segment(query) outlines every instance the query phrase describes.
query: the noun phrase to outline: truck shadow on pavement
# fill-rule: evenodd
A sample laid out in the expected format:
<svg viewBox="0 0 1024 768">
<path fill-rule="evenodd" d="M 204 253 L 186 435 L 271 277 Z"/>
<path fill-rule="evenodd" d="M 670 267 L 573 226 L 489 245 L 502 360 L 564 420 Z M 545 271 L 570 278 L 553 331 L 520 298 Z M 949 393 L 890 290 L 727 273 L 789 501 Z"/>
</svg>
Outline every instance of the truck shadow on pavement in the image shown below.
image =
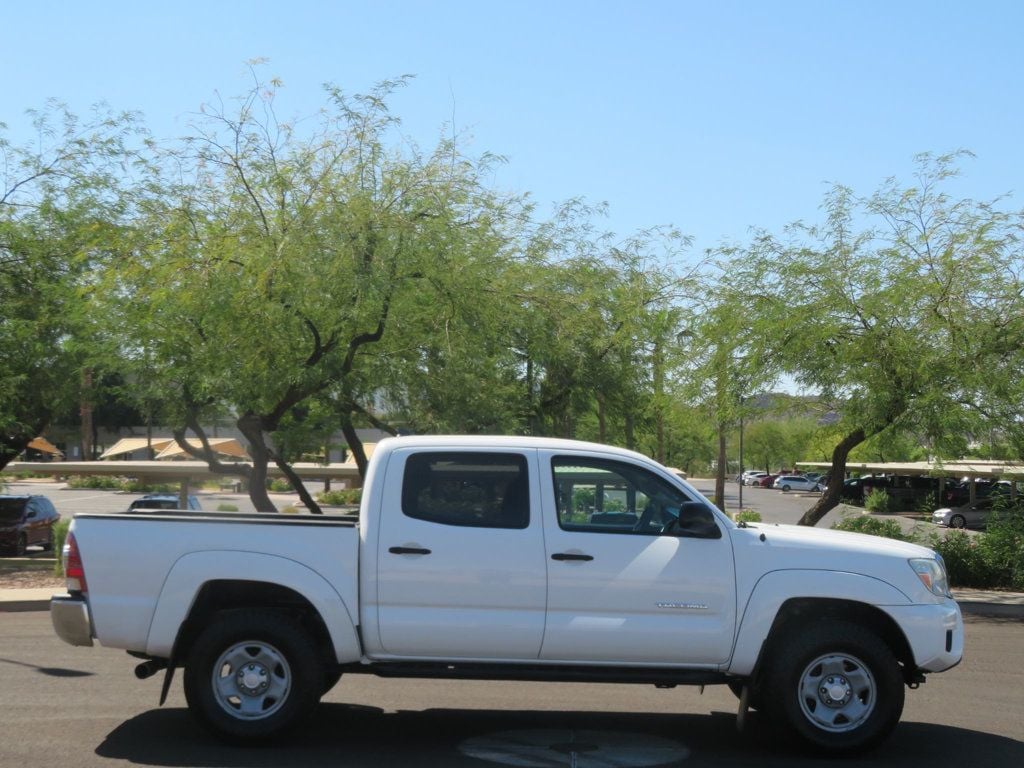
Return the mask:
<svg viewBox="0 0 1024 768">
<path fill-rule="evenodd" d="M 0 658 L 0 663 L 10 664 L 31 669 L 41 674 L 53 677 L 66 677 L 64 678 L 92 676 L 95 673 L 64 668 L 50 667 L 44 667 L 16 660 L 4 658 Z"/>
<path fill-rule="evenodd" d="M 490 765 L 597 766 L 691 765 L 696 766 L 835 766 L 837 762 L 806 753 L 797 745 L 780 742 L 754 713 L 744 733 L 737 733 L 734 713 L 677 714 L 436 709 L 387 713 L 373 707 L 328 703 L 321 705 L 308 723 L 285 742 L 252 748 L 227 746 L 201 730 L 183 708 L 148 711 L 116 727 L 95 750 L 98 756 L 142 765 L 239 768 L 344 766 L 348 768 L 408 768 L 412 766 L 486 766 Z M 841 761 L 844 766 L 874 766 L 967 765 L 978 768 L 1024 765 L 1024 743 L 1010 738 L 931 723 L 902 722 L 888 742 L 865 756 Z M 525 753 L 502 755 L 501 744 L 527 744 L 532 762 L 523 762 Z M 489 745 L 483 752 L 466 745 Z"/>
</svg>

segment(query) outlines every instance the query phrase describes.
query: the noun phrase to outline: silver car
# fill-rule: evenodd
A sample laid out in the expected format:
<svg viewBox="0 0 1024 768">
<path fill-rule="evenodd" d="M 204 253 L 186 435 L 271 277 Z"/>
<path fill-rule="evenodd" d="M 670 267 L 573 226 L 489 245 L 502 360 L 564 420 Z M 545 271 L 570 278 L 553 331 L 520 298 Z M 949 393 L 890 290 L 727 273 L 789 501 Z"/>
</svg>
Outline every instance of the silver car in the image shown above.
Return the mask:
<svg viewBox="0 0 1024 768">
<path fill-rule="evenodd" d="M 786 492 L 793 490 L 812 491 L 817 492 L 821 490 L 821 485 L 816 481 L 804 476 L 794 475 L 783 475 L 776 478 L 773 487 Z"/>
<path fill-rule="evenodd" d="M 934 511 L 932 515 L 932 522 L 938 525 L 954 528 L 984 528 L 992 511 L 997 498 L 1003 506 L 1007 502 L 998 496 L 990 496 L 981 499 L 977 499 L 973 504 L 969 503 L 960 506 L 948 508 L 941 508 Z"/>
</svg>

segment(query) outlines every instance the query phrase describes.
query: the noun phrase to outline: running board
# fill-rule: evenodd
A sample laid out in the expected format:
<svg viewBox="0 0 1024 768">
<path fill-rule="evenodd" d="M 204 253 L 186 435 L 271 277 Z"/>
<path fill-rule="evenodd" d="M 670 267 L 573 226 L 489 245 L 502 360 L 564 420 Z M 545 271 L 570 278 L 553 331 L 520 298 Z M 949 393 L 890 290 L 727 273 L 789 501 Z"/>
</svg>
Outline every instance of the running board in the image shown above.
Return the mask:
<svg viewBox="0 0 1024 768">
<path fill-rule="evenodd" d="M 347 665 L 342 668 L 345 673 L 368 673 L 387 678 L 432 678 L 476 680 L 555 682 L 632 683 L 669 687 L 677 685 L 704 685 L 723 684 L 732 678 L 718 671 L 663 668 L 509 664 L 456 663 L 432 662 L 382 662 L 368 665 L 362 664 Z"/>
</svg>

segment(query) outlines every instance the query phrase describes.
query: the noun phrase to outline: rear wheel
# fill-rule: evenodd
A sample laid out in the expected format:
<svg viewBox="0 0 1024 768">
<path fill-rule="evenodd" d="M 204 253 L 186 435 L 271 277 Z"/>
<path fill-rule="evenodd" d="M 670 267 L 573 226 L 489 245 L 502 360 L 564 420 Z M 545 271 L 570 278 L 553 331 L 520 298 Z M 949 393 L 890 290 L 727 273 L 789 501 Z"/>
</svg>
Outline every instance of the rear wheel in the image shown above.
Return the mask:
<svg viewBox="0 0 1024 768">
<path fill-rule="evenodd" d="M 880 638 L 860 625 L 842 621 L 835 621 L 822 626 L 804 628 L 790 632 L 777 647 L 786 651 L 771 662 L 767 671 L 765 697 L 771 702 L 771 714 L 778 724 L 823 751 L 833 753 L 855 752 L 873 748 L 888 736 L 899 720 L 904 705 L 904 685 L 899 664 L 890 650 Z"/>
<path fill-rule="evenodd" d="M 191 712 L 206 727 L 227 740 L 244 745 L 265 741 L 286 732 L 304 719 L 318 702 L 324 686 L 323 666 L 314 641 L 298 622 L 286 614 L 272 611 L 238 611 L 223 613 L 200 635 L 189 654 L 184 677 L 186 698 Z"/>
</svg>

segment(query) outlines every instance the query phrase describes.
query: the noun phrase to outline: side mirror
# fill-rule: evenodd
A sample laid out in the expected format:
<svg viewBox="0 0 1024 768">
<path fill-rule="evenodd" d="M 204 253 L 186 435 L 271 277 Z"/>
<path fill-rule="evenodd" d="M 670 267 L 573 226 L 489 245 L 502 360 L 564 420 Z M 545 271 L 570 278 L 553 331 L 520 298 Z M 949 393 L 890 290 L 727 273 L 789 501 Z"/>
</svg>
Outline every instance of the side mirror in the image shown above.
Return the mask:
<svg viewBox="0 0 1024 768">
<path fill-rule="evenodd" d="M 713 514 L 705 505 L 699 502 L 685 502 L 680 509 L 678 519 L 673 521 L 667 528 L 667 532 L 679 537 L 690 538 L 715 539 L 721 538 L 722 534 Z"/>
<path fill-rule="evenodd" d="M 26 519 L 31 519 L 35 518 L 37 514 L 35 510 L 31 510 L 33 511 L 29 511 L 26 517 Z"/>
</svg>

